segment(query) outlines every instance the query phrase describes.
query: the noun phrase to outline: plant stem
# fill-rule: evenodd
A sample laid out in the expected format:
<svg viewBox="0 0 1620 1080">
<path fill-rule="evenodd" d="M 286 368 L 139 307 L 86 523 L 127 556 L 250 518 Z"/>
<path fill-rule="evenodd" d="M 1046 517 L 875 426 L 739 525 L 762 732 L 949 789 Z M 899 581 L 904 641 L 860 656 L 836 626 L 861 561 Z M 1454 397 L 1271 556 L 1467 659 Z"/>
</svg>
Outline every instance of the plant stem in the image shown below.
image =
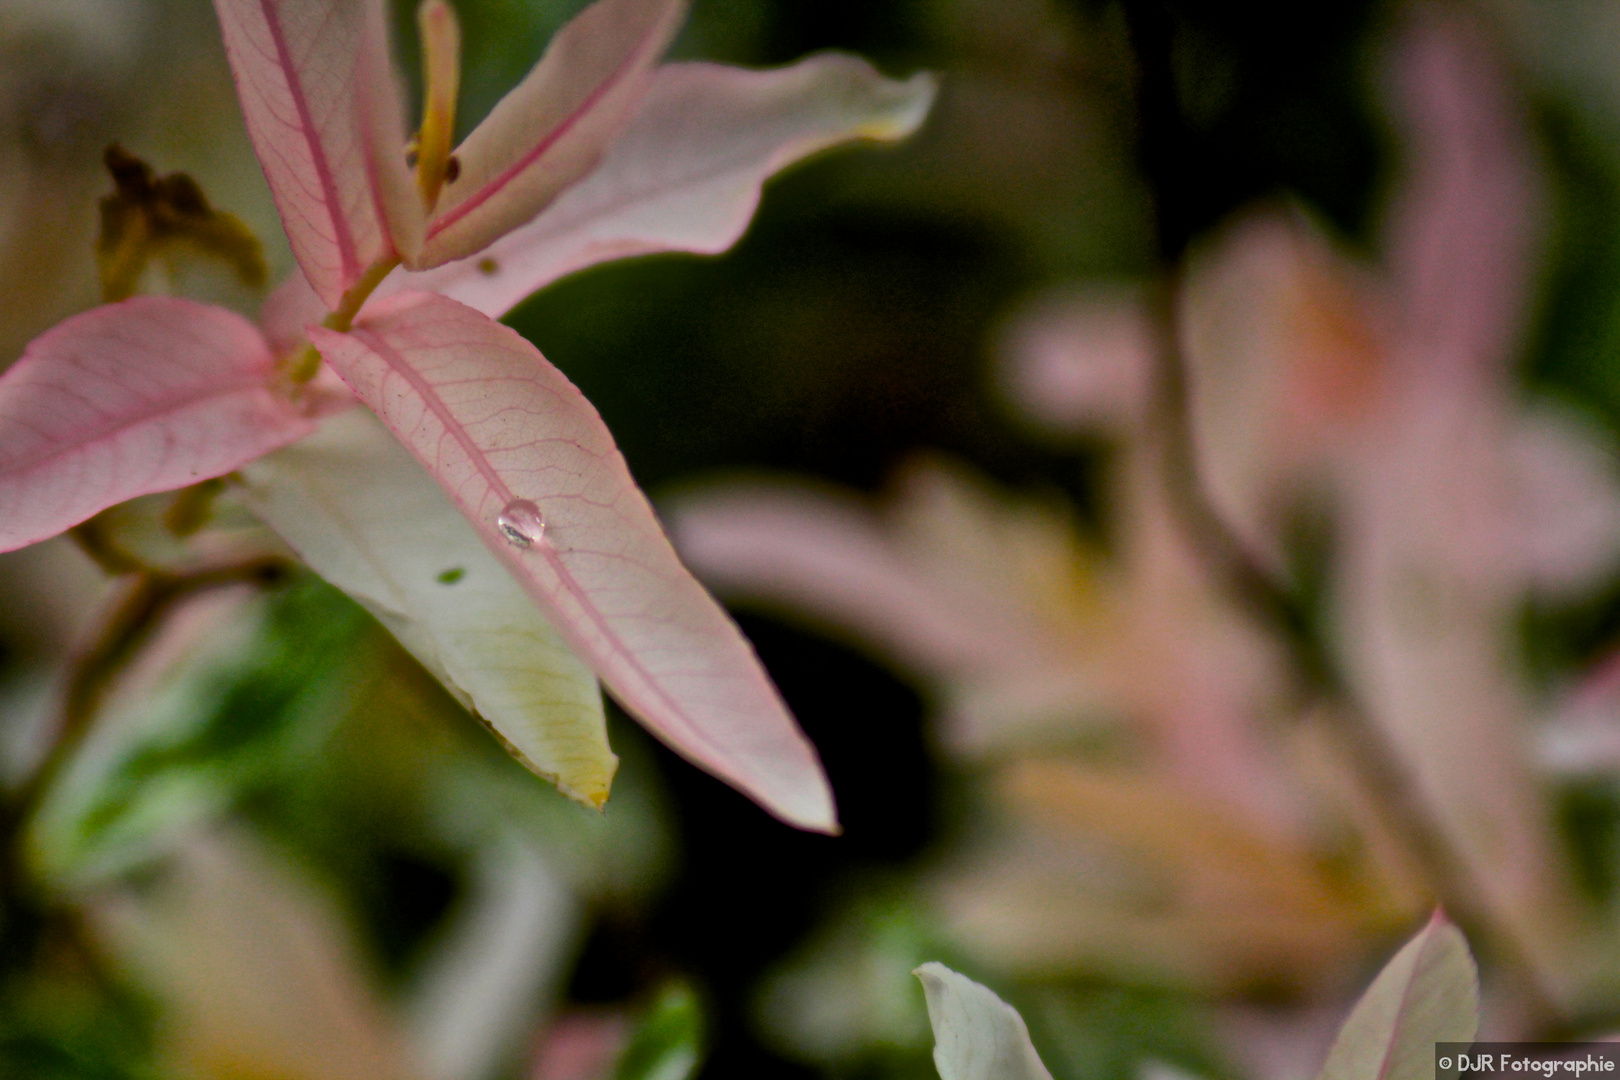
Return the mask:
<svg viewBox="0 0 1620 1080">
<path fill-rule="evenodd" d="M 343 295 L 337 308 L 327 314 L 322 323 L 323 327 L 345 333 L 352 327 L 353 320 L 378 286 L 400 263 L 399 255 L 391 253 L 379 259 L 369 267 L 360 280 Z M 298 387 L 309 382 L 319 371 L 322 356 L 308 341 L 280 362 L 280 378 L 292 387 Z"/>
<path fill-rule="evenodd" d="M 381 283 L 400 263 L 399 256 L 391 252 L 368 267 L 361 279 L 343 295 L 337 308 L 327 315 L 322 324 L 326 328 L 346 333 L 366 301 Z"/>
</svg>

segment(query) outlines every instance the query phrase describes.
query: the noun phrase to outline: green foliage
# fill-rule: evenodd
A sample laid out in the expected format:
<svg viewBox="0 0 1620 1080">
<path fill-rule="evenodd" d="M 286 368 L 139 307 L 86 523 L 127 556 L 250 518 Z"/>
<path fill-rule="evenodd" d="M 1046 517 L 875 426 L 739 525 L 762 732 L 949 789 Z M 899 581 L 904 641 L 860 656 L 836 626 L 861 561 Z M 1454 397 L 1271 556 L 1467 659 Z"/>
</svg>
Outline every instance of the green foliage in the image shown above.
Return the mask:
<svg viewBox="0 0 1620 1080">
<path fill-rule="evenodd" d="M 48 876 L 64 884 L 83 886 L 106 880 L 157 856 L 189 825 L 225 813 L 304 767 L 320 750 L 339 719 L 375 626 L 360 608 L 311 575 L 302 575 L 289 585 L 247 602 L 226 615 L 201 644 L 158 678 L 160 691 L 112 709 L 44 807 L 31 841 L 35 857 Z"/>
<path fill-rule="evenodd" d="M 20 980 L 7 991 L 0 990 L 0 1075 L 31 1080 L 159 1080 L 160 1074 L 153 1062 L 146 1015 L 125 998 L 98 994 L 83 984 L 56 977 L 24 985 Z"/>
<path fill-rule="evenodd" d="M 1551 192 L 1555 208 L 1544 299 L 1540 305 L 1526 373 L 1531 388 L 1554 395 L 1600 418 L 1612 432 L 1620 432 L 1620 379 L 1616 379 L 1616 358 L 1620 356 L 1620 154 L 1566 103 L 1546 101 L 1540 116 Z"/>
<path fill-rule="evenodd" d="M 1227 1076 L 1194 1003 L 1181 994 L 1146 988 L 1094 985 L 1086 986 L 1019 988 L 1008 993 L 1025 1017 L 1056 1080 L 1140 1080 L 1143 1061 L 1167 1062 L 1202 1076 Z"/>
<path fill-rule="evenodd" d="M 1569 837 L 1573 865 L 1578 881 L 1592 899 L 1600 904 L 1613 905 L 1620 882 L 1620 786 L 1610 777 L 1596 777 L 1569 784 L 1558 792 L 1556 807 L 1563 833 Z"/>
<path fill-rule="evenodd" d="M 614 1075 L 615 1080 L 685 1080 L 695 1074 L 703 1056 L 704 1030 L 703 1013 L 698 997 L 689 985 L 677 981 L 666 986 L 644 1015 L 621 1057 Z"/>
</svg>

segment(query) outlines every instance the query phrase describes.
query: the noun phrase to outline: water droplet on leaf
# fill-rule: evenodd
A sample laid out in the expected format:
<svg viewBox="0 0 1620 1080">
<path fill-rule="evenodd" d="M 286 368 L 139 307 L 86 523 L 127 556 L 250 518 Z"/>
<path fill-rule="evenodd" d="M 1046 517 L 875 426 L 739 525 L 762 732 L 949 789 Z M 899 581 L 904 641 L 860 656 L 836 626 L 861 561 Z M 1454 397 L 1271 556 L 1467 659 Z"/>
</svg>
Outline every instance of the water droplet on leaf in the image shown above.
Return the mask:
<svg viewBox="0 0 1620 1080">
<path fill-rule="evenodd" d="M 496 519 L 497 527 L 510 544 L 520 548 L 527 548 L 542 539 L 545 527 L 544 519 L 535 503 L 529 500 L 518 499 L 506 504 Z"/>
</svg>

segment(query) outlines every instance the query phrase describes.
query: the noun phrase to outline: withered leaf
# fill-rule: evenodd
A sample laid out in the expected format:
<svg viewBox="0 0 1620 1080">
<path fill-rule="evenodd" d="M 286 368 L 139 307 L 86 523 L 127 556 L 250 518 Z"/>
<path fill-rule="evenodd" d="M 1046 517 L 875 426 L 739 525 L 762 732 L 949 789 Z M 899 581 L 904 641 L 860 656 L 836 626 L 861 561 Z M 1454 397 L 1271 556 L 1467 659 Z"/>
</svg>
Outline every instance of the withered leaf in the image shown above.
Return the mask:
<svg viewBox="0 0 1620 1080">
<path fill-rule="evenodd" d="M 105 150 L 104 162 L 115 183 L 115 192 L 101 200 L 101 228 L 98 250 L 104 301 L 112 302 L 132 296 L 150 259 L 176 248 L 187 248 L 227 263 L 244 284 L 255 289 L 264 286 L 268 272 L 258 239 L 246 225 L 234 215 L 212 208 L 197 182 L 185 173 L 178 172 L 159 177 L 148 163 L 115 144 Z"/>
</svg>

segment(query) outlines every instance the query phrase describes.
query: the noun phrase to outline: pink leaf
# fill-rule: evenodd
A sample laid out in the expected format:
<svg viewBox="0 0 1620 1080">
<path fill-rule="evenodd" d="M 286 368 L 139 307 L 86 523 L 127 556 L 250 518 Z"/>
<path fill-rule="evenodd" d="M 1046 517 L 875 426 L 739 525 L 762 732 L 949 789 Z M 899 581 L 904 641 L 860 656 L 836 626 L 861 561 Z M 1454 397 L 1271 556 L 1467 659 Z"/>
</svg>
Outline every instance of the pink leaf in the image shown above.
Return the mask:
<svg viewBox="0 0 1620 1080">
<path fill-rule="evenodd" d="M 388 217 L 411 245 L 410 213 L 422 213 L 404 162 L 404 130 L 386 50 L 386 28 L 381 0 L 214 0 L 247 125 L 297 260 L 323 303 L 332 308 L 373 262 L 391 250 Z"/>
<path fill-rule="evenodd" d="M 1140 297 L 1132 290 L 1116 285 L 1055 288 L 1025 304 L 1000 330 L 999 380 L 1007 397 L 1029 421 L 1056 435 L 1086 431 L 1116 432 L 1140 423 L 1150 397 L 1153 339 Z"/>
<path fill-rule="evenodd" d="M 408 293 L 381 303 L 347 335 L 312 327 L 312 339 L 328 361 L 424 464 L 579 654 L 627 708 L 678 752 L 740 788 L 786 822 L 828 832 L 836 828 L 831 796 L 814 750 L 795 724 L 736 626 L 680 563 L 600 418 L 583 396 L 522 337 L 469 308 L 434 294 Z"/>
<path fill-rule="evenodd" d="M 1461 18 L 1433 11 L 1416 18 L 1399 41 L 1391 76 L 1398 94 L 1397 111 L 1409 157 L 1407 181 L 1390 214 L 1389 264 L 1403 307 L 1411 363 L 1424 367 L 1439 365 L 1462 372 L 1501 365 L 1509 359 L 1522 326 L 1531 273 L 1538 180 L 1528 151 L 1529 141 L 1513 90 L 1485 32 Z"/>
<path fill-rule="evenodd" d="M 1335 460 L 1336 642 L 1362 702 L 1427 803 L 1481 902 L 1533 963 L 1549 994 L 1560 995 L 1558 961 L 1571 939 L 1570 875 L 1545 787 L 1535 775 L 1525 745 L 1533 697 L 1519 659 L 1518 624 L 1531 553 L 1518 526 L 1513 405 L 1507 371 L 1529 282 L 1533 173 L 1507 76 L 1488 34 L 1458 11 L 1435 9 L 1415 18 L 1400 40 L 1395 71 L 1405 94 L 1411 166 L 1388 245 L 1394 296 L 1402 307 L 1378 399 Z"/>
<path fill-rule="evenodd" d="M 304 274 L 294 269 L 290 276 L 273 290 L 261 306 L 258 317 L 259 326 L 277 357 L 287 356 L 307 341 L 306 327 L 321 322 L 329 309 L 315 293 Z"/>
<path fill-rule="evenodd" d="M 856 138 L 891 140 L 909 135 L 922 121 L 934 96 L 934 79 L 921 73 L 904 82 L 885 79 L 860 58 L 827 53 L 778 70 L 756 71 L 703 63 L 666 64 L 656 71 L 644 102 L 597 167 L 532 220 L 478 255 L 419 274 L 396 273 L 387 288 L 441 291 L 495 318 L 561 276 L 600 262 L 663 251 L 714 254 L 728 249 L 748 227 L 767 177 L 813 152 Z"/>
<path fill-rule="evenodd" d="M 671 534 L 688 564 L 720 594 L 806 615 L 821 626 L 853 633 L 909 667 L 941 680 L 1008 666 L 1015 659 L 1002 648 L 1012 643 L 1014 651 L 1033 652 L 1016 617 L 972 605 L 942 586 L 914 556 L 909 540 L 854 498 L 803 484 L 738 483 L 693 492 L 667 508 Z M 958 564 L 964 578 L 971 568 Z"/>
<path fill-rule="evenodd" d="M 308 433 L 312 425 L 266 385 L 273 361 L 265 341 L 251 323 L 228 311 L 180 298 L 138 298 L 95 309 L 67 320 L 31 343 L 0 383 L 0 539 L 0 552 L 50 537 L 121 501 L 222 475 Z"/>
<path fill-rule="evenodd" d="M 426 268 L 476 253 L 506 232 L 530 220 L 558 194 L 592 169 L 645 93 L 654 66 L 676 31 L 685 9 L 683 0 L 600 0 L 557 33 L 543 58 L 523 81 L 502 100 L 456 152 L 457 178 L 443 187 L 423 251 L 405 253 L 410 267 Z"/>
<path fill-rule="evenodd" d="M 561 1014 L 553 1021 L 535 1052 L 532 1065 L 527 1074 L 529 1080 L 601 1080 L 614 1074 L 616 1064 L 628 1041 L 630 1030 L 628 1019 L 622 1012 L 599 1010 L 575 1010 Z"/>
</svg>

